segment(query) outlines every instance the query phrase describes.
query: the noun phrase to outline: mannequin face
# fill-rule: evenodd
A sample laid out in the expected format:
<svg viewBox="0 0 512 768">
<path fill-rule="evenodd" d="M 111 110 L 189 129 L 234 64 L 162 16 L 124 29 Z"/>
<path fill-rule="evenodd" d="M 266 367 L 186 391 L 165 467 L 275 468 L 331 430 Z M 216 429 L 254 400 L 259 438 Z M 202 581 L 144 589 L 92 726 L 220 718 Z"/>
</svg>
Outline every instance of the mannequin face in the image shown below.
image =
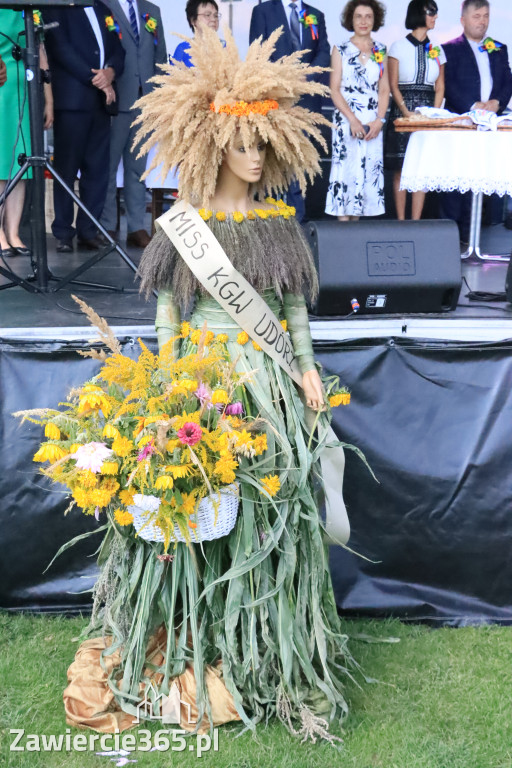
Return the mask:
<svg viewBox="0 0 512 768">
<path fill-rule="evenodd" d="M 363 37 L 371 34 L 374 23 L 374 14 L 372 9 L 367 6 L 361 5 L 356 7 L 353 16 L 352 24 L 354 29 L 354 34 Z"/>
<path fill-rule="evenodd" d="M 476 8 L 470 5 L 462 16 L 461 21 L 465 34 L 468 39 L 479 43 L 485 36 L 489 25 L 490 17 L 489 7 Z"/>
<path fill-rule="evenodd" d="M 207 27 L 217 31 L 219 27 L 219 13 L 216 7 L 209 2 L 199 4 L 196 19 L 192 24 L 195 34 L 200 33 L 202 28 Z"/>
<path fill-rule="evenodd" d="M 250 147 L 246 150 L 241 137 L 238 133 L 233 142 L 225 151 L 222 166 L 224 173 L 228 173 L 247 183 L 256 183 L 260 180 L 262 173 L 266 155 L 266 144 L 257 135 Z"/>
</svg>

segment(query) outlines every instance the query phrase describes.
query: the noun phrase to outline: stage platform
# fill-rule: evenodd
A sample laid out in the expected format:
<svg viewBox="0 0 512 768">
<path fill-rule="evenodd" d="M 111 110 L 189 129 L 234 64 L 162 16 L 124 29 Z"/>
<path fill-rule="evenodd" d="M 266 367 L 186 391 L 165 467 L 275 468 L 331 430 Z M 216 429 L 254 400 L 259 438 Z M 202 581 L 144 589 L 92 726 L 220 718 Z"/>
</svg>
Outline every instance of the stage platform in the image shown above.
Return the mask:
<svg viewBox="0 0 512 768">
<path fill-rule="evenodd" d="M 333 411 L 333 426 L 341 441 L 361 448 L 378 482 L 354 453 L 349 450 L 343 488 L 352 528 L 351 546 L 368 561 L 336 547 L 331 547 L 331 569 L 338 607 L 345 616 L 389 616 L 447 624 L 512 623 L 512 603 L 509 586 L 512 580 L 512 539 L 510 471 L 512 464 L 512 307 L 505 302 L 471 304 L 466 298 L 468 291 L 504 292 L 507 264 L 462 265 L 466 281 L 457 310 L 443 314 L 311 319 L 316 355 L 327 374 L 337 374 L 353 393 L 350 407 Z M 41 439 L 41 428 L 31 424 L 21 427 L 11 414 L 21 409 L 48 407 L 65 400 L 70 390 L 98 373 L 99 363 L 79 356 L 76 351 L 97 335 L 70 296 L 74 292 L 108 320 L 118 336 L 125 355 L 136 356 L 138 336 L 153 350 L 157 348 L 154 330 L 155 299 L 146 302 L 138 293 L 133 274 L 118 255 L 111 254 L 83 276 L 93 281 L 117 285 L 123 292 L 92 290 L 79 286 L 44 295 L 30 294 L 17 287 L 0 292 L 0 496 L 3 501 L 4 523 L 0 554 L 4 574 L 0 584 L 0 607 L 12 610 L 87 611 L 90 607 L 89 589 L 98 575 L 92 556 L 99 538 L 86 539 L 60 557 L 45 575 L 41 575 L 59 547 L 73 537 L 94 531 L 99 523 L 74 511 L 64 518 L 67 503 L 62 493 L 48 486 L 32 459 Z M 511 253 L 512 233 L 499 225 L 484 230 L 483 248 L 494 253 Z M 56 275 L 74 269 L 87 255 L 56 255 L 49 237 L 49 263 Z M 27 258 L 8 261 L 24 277 L 28 271 Z M 141 252 L 130 250 L 129 256 L 138 263 Z"/>
<path fill-rule="evenodd" d="M 0 292 L 0 334 L 2 338 L 31 339 L 89 339 L 95 334 L 71 297 L 72 292 L 83 299 L 105 318 L 120 336 L 152 336 L 156 301 L 153 297 L 148 301 L 139 295 L 134 275 L 118 254 L 114 252 L 92 267 L 81 279 L 115 286 L 119 291 L 93 289 L 80 286 L 68 286 L 56 293 L 32 294 L 17 286 Z M 423 315 L 413 314 L 402 315 L 354 316 L 344 319 L 312 320 L 312 332 L 316 341 L 337 341 L 359 338 L 396 337 L 490 341 L 512 338 L 512 306 L 504 302 L 484 303 L 469 302 L 466 296 L 468 289 L 495 293 L 504 291 L 507 264 L 488 263 L 483 265 L 464 264 L 462 269 L 465 280 L 457 309 L 448 313 Z M 48 236 L 48 257 L 50 270 L 58 276 L 66 274 L 84 262 L 92 254 L 85 252 L 59 254 L 55 252 L 55 240 Z M 494 253 L 510 253 L 512 249 L 512 232 L 500 225 L 484 228 L 482 242 L 484 250 Z M 19 276 L 26 277 L 29 271 L 28 258 L 16 257 L 6 261 Z M 128 248 L 127 253 L 137 265 L 142 251 Z M 0 286 L 8 281 L 0 276 Z"/>
</svg>

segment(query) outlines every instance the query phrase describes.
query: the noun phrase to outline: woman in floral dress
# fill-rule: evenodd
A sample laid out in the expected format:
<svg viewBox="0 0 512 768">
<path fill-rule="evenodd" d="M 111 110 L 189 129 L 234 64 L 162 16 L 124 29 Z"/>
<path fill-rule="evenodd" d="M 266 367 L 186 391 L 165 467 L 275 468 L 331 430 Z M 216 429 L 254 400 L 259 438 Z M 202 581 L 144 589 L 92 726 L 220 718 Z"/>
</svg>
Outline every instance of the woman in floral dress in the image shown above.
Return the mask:
<svg viewBox="0 0 512 768">
<path fill-rule="evenodd" d="M 332 136 L 332 163 L 325 212 L 336 217 L 341 221 L 357 219 L 361 216 L 376 216 L 384 213 L 384 192 L 382 131 L 389 100 L 389 88 L 385 46 L 373 40 L 371 34 L 382 26 L 385 15 L 385 7 L 376 0 L 351 0 L 346 6 L 342 15 L 342 25 L 354 33 L 350 40 L 333 48 L 331 59 L 332 71 L 330 81 L 331 97 L 335 106 Z"/>
</svg>

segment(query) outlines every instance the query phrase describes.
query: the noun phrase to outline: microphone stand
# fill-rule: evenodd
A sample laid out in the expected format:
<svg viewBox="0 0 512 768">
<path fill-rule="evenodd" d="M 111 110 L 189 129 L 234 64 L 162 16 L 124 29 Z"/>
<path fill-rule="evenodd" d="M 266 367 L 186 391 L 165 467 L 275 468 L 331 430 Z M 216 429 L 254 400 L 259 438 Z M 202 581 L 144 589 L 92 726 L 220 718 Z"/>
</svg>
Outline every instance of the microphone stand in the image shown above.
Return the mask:
<svg viewBox="0 0 512 768">
<path fill-rule="evenodd" d="M 32 275 L 25 279 L 21 278 L 12 271 L 0 265 L 0 274 L 8 278 L 10 282 L 0 286 L 0 291 L 13 287 L 18 286 L 31 293 L 41 293 L 56 292 L 71 283 L 82 286 L 104 289 L 119 292 L 130 292 L 134 290 L 111 285 L 78 281 L 77 277 L 115 250 L 133 272 L 137 273 L 137 267 L 123 250 L 96 219 L 55 170 L 44 154 L 43 94 L 39 56 L 39 41 L 33 18 L 33 10 L 31 6 L 23 6 L 26 42 L 26 48 L 22 49 L 22 56 L 25 67 L 30 124 L 31 156 L 20 154 L 18 161 L 21 167 L 0 195 L 0 207 L 29 168 L 33 168 L 33 183 L 31 207 L 31 224 L 32 240 L 31 261 Z M 45 169 L 58 184 L 59 183 L 80 209 L 86 214 L 108 241 L 108 244 L 67 275 L 59 277 L 52 274 L 48 267 L 45 219 Z M 54 288 L 49 287 L 49 281 L 54 281 L 58 284 Z"/>
</svg>

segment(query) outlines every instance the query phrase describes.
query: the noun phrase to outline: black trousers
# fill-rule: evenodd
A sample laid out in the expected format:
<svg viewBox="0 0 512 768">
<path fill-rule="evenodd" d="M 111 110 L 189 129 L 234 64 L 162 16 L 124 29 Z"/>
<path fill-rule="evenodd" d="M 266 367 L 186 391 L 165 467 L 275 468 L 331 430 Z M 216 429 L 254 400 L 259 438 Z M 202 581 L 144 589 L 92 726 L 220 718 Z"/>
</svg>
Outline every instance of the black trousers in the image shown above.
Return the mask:
<svg viewBox="0 0 512 768">
<path fill-rule="evenodd" d="M 469 235 L 471 216 L 472 193 L 446 192 L 440 195 L 440 218 L 451 219 L 457 223 L 459 230 L 460 239 L 465 242 L 469 242 Z"/>
<path fill-rule="evenodd" d="M 108 183 L 109 171 L 110 136 L 110 117 L 98 101 L 98 107 L 87 111 L 78 111 L 56 110 L 54 122 L 54 167 L 71 189 L 80 170 L 79 189 L 80 199 L 97 220 L 101 217 L 105 201 Z M 54 187 L 54 201 L 55 217 L 52 227 L 53 235 L 60 240 L 71 240 L 76 233 L 73 226 L 74 204 L 72 200 L 56 181 Z M 79 208 L 76 223 L 76 232 L 79 239 L 89 239 L 97 235 L 97 228 Z"/>
</svg>

